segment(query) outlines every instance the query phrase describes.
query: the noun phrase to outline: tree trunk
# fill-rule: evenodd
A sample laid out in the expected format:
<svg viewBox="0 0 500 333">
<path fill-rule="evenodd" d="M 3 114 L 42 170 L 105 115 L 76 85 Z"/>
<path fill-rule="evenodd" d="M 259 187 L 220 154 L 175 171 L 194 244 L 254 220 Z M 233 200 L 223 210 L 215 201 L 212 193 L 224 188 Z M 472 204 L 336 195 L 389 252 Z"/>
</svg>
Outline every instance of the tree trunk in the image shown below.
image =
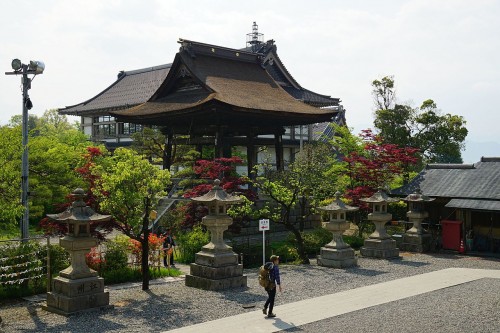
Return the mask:
<svg viewBox="0 0 500 333">
<path fill-rule="evenodd" d="M 297 250 L 299 255 L 300 261 L 301 259 L 302 264 L 310 264 L 310 262 L 304 246 L 304 240 L 299 230 L 292 226 L 291 230 L 294 235 L 295 235 L 297 242 Z"/>
<path fill-rule="evenodd" d="M 148 241 L 149 237 L 149 220 L 150 202 L 149 198 L 145 198 L 145 213 L 143 219 L 143 233 L 144 237 L 142 240 L 142 256 L 141 265 L 143 281 L 142 286 L 142 290 L 149 290 L 149 243 Z"/>
<path fill-rule="evenodd" d="M 297 243 L 297 251 L 300 259 L 303 264 L 310 264 L 310 263 L 309 259 L 305 250 L 304 241 L 300 232 L 294 225 L 289 222 L 290 211 L 291 209 L 292 208 L 288 207 L 288 211 L 287 209 L 284 216 L 284 223 L 283 223 L 287 229 L 293 233 L 296 239 Z"/>
</svg>

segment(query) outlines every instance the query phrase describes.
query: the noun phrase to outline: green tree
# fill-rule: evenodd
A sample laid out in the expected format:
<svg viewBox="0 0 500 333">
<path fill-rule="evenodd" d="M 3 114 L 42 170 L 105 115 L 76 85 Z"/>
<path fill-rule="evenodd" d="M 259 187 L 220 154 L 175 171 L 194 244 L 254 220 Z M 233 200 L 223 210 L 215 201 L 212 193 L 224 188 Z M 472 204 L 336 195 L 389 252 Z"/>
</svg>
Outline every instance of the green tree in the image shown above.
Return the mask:
<svg viewBox="0 0 500 333">
<path fill-rule="evenodd" d="M 263 165 L 257 167 L 262 170 L 262 174 L 256 178 L 255 185 L 265 197 L 271 200 L 270 204 L 259 212 L 277 224 L 281 224 L 295 236 L 297 247 L 297 252 L 302 263 L 308 265 L 309 261 L 302 232 L 305 219 L 314 212 L 314 207 L 322 200 L 334 194 L 334 182 L 326 178 L 326 173 L 330 168 L 332 162 L 333 152 L 330 146 L 319 144 L 313 145 L 306 145 L 302 151 L 296 156 L 296 160 L 288 166 L 287 170 L 278 172 L 267 166 Z M 291 212 L 296 207 L 300 207 L 301 215 L 298 220 L 291 219 Z"/>
<path fill-rule="evenodd" d="M 74 171 L 78 163 L 83 150 L 89 143 L 86 137 L 73 125 L 53 117 L 54 111 L 49 109 L 41 119 L 31 115 L 29 119 L 30 130 L 28 135 L 29 163 L 30 221 L 38 220 L 48 213 L 54 212 L 54 203 L 63 202 L 66 196 L 76 187 L 81 186 L 81 181 Z M 0 127 L 0 163 L 2 167 L 0 171 L 0 190 L 1 194 L 0 205 L 0 223 L 5 226 L 15 226 L 22 213 L 23 208 L 20 202 L 20 191 L 22 142 L 21 122 L 17 121 L 18 116 L 11 118 L 10 125 Z"/>
<path fill-rule="evenodd" d="M 16 225 L 16 220 L 22 215 L 23 209 L 20 199 L 21 193 L 21 186 L 20 182 L 21 172 L 20 173 L 21 165 L 21 130 L 19 126 L 15 128 L 3 125 L 0 129 L 0 230 L 13 230 Z"/>
<path fill-rule="evenodd" d="M 372 92 L 376 107 L 374 125 L 385 142 L 395 144 L 401 147 L 414 147 L 420 150 L 423 163 L 462 163 L 461 152 L 464 148 L 464 142 L 468 132 L 465 126 L 466 122 L 462 116 L 448 114 L 442 114 L 433 100 L 429 99 L 423 102 L 419 108 L 413 108 L 408 104 L 396 104 L 394 80 L 392 76 L 387 76 L 379 80 L 373 80 L 372 85 Z"/>
<path fill-rule="evenodd" d="M 97 193 L 102 212 L 113 215 L 119 228 L 124 234 L 141 243 L 142 249 L 142 258 L 141 263 L 143 279 L 142 290 L 149 290 L 149 268 L 148 264 L 149 242 L 149 215 L 156 205 L 159 197 L 165 194 L 164 190 L 170 182 L 170 174 L 168 170 L 162 170 L 153 165 L 146 159 L 132 150 L 119 147 L 112 156 L 107 156 L 96 160 L 96 164 L 93 168 L 93 172 L 97 177 Z"/>
</svg>

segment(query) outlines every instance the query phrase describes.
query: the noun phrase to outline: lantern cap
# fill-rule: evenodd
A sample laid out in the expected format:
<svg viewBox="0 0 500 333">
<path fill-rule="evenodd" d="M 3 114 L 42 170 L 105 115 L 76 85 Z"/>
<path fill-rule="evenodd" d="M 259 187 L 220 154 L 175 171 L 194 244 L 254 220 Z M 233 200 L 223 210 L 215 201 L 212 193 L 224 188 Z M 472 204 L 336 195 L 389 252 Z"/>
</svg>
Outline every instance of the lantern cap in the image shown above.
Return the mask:
<svg viewBox="0 0 500 333">
<path fill-rule="evenodd" d="M 408 196 L 401 200 L 403 200 L 409 202 L 429 202 L 435 200 L 434 198 L 431 198 L 423 194 L 420 188 L 417 188 L 414 193 L 409 194 Z"/>
<path fill-rule="evenodd" d="M 47 214 L 47 218 L 60 222 L 72 223 L 81 222 L 90 222 L 97 221 L 101 222 L 107 221 L 111 219 L 111 215 L 104 215 L 95 213 L 93 209 L 87 206 L 83 200 L 85 193 L 83 189 L 77 187 L 72 193 L 72 197 L 75 199 L 71 206 L 65 211 L 61 213 L 57 214 Z"/>
<path fill-rule="evenodd" d="M 229 194 L 220 186 L 220 179 L 215 179 L 213 188 L 209 192 L 203 195 L 198 197 L 192 198 L 192 200 L 202 203 L 219 202 L 227 204 L 233 204 L 238 203 L 244 201 L 240 197 L 235 195 Z"/>
<path fill-rule="evenodd" d="M 319 210 L 333 212 L 342 212 L 355 211 L 359 210 L 359 207 L 356 207 L 350 206 L 346 204 L 340 199 L 341 194 L 338 190 L 335 194 L 335 199 L 333 202 L 326 206 L 318 207 L 317 209 Z"/>
<path fill-rule="evenodd" d="M 393 198 L 389 197 L 384 189 L 380 188 L 379 190 L 370 197 L 368 198 L 363 198 L 359 200 L 364 202 L 371 203 L 379 203 L 386 202 L 388 203 L 400 201 L 399 200 L 398 198 Z"/>
</svg>

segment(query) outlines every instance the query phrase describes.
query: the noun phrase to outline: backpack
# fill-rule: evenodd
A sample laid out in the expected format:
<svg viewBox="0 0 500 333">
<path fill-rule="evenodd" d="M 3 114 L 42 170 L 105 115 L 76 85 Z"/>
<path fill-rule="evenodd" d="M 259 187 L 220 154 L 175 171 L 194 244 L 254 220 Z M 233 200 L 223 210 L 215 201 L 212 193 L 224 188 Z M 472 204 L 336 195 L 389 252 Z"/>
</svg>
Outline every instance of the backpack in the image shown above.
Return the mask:
<svg viewBox="0 0 500 333">
<path fill-rule="evenodd" d="M 272 284 L 270 276 L 270 271 L 273 267 L 274 266 L 272 262 L 267 262 L 266 264 L 261 266 L 259 269 L 259 274 L 258 278 L 259 280 L 259 284 L 266 289 L 272 289 Z"/>
</svg>

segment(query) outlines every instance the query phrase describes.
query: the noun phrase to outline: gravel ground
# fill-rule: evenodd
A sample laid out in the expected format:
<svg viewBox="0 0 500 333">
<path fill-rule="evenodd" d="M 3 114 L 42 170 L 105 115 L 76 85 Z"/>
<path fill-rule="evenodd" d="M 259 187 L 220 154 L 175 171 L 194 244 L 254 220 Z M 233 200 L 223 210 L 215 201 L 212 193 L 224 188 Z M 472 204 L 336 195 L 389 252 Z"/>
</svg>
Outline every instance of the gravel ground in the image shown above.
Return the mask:
<svg viewBox="0 0 500 333">
<path fill-rule="evenodd" d="M 23 302 L 0 307 L 0 315 L 3 320 L 0 332 L 158 332 L 260 309 L 267 295 L 257 282 L 257 269 L 244 271 L 248 278 L 248 287 L 219 292 L 205 291 L 186 287 L 183 280 L 154 285 L 146 293 L 138 287 L 110 290 L 110 302 L 115 308 L 103 311 L 97 311 L 66 317 L 43 311 L 40 303 Z M 500 280 L 484 279 L 465 284 L 342 315 L 288 330 L 288 332 L 432 332 L 500 332 Z M 359 258 L 358 267 L 346 269 L 334 269 L 310 265 L 294 266 L 281 264 L 283 292 L 277 296 L 276 305 L 292 302 L 404 277 L 452 267 L 500 269 L 500 260 L 447 254 L 412 254 L 402 252 L 401 259 L 383 260 Z M 245 307 L 253 304 L 257 307 L 246 309 Z"/>
</svg>

